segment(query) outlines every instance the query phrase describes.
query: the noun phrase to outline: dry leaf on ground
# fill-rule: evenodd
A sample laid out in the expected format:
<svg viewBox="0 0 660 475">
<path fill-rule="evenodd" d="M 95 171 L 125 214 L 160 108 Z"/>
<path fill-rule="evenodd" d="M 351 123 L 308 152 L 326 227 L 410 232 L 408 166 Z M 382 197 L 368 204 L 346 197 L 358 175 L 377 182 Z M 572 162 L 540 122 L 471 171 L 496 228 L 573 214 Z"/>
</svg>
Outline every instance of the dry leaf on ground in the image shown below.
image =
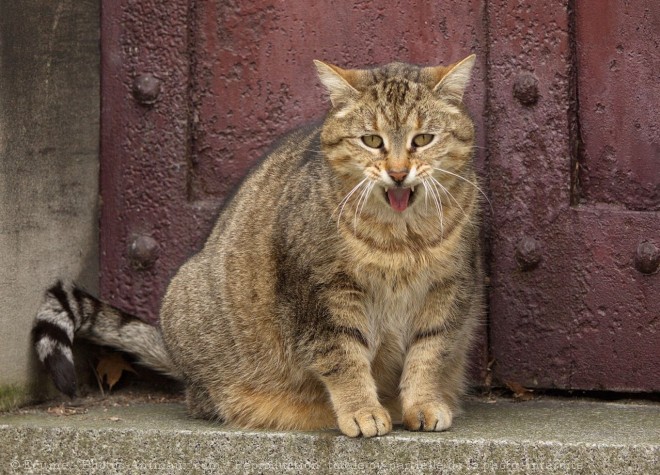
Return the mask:
<svg viewBox="0 0 660 475">
<path fill-rule="evenodd" d="M 520 384 L 516 382 L 505 382 L 507 388 L 513 392 L 514 398 L 520 401 L 526 401 L 534 399 L 533 390 L 524 387 Z"/>
<path fill-rule="evenodd" d="M 101 358 L 96 368 L 98 374 L 102 381 L 105 381 L 109 389 L 111 390 L 121 377 L 124 371 L 130 371 L 137 375 L 137 373 L 130 364 L 126 361 L 121 353 L 113 353 Z"/>
</svg>

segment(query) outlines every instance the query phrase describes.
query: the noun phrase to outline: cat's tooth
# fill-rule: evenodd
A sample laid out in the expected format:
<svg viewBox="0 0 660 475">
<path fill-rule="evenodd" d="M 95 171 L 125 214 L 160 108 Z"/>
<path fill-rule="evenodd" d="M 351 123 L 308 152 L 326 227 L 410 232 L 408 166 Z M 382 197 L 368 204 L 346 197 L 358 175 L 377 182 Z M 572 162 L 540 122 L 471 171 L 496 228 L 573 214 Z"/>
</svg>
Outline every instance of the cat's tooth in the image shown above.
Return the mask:
<svg viewBox="0 0 660 475">
<path fill-rule="evenodd" d="M 387 193 L 389 189 L 388 187 L 385 187 L 385 193 Z"/>
<path fill-rule="evenodd" d="M 414 192 L 415 190 L 415 186 L 411 186 L 411 191 Z"/>
</svg>

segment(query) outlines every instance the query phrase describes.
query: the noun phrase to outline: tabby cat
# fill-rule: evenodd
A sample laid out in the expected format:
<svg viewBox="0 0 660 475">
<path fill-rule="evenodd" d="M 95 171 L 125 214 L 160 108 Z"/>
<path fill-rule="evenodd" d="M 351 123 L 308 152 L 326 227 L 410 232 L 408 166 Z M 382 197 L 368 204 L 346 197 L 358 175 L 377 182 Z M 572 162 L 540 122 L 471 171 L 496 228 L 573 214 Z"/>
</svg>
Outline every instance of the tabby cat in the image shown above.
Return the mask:
<svg viewBox="0 0 660 475">
<path fill-rule="evenodd" d="M 451 426 L 465 382 L 466 359 L 472 336 L 483 311 L 483 274 L 480 251 L 478 190 L 472 160 L 475 129 L 461 101 L 476 58 L 472 55 L 452 66 L 420 67 L 395 62 L 373 70 L 349 70 L 316 61 L 319 78 L 328 91 L 332 106 L 322 126 L 292 132 L 251 172 L 224 209 L 204 247 L 181 267 L 170 283 L 160 313 L 161 330 L 98 301 L 78 288 L 59 283 L 50 289 L 36 320 L 33 336 L 36 349 L 60 390 L 72 396 L 76 391 L 71 348 L 74 335 L 133 353 L 145 364 L 186 382 L 188 407 L 191 415 L 223 421 L 236 427 L 308 430 L 337 427 L 346 435 L 370 437 L 389 433 L 399 419 L 408 430 L 441 431 Z"/>
</svg>

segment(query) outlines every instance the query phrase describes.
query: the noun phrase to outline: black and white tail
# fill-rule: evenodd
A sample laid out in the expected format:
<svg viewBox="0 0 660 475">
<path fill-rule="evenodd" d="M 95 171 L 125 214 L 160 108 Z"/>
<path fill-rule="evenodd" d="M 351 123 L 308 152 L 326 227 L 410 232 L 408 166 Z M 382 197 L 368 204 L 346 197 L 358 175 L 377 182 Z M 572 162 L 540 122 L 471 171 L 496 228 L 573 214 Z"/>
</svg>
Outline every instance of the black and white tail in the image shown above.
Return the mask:
<svg viewBox="0 0 660 475">
<path fill-rule="evenodd" d="M 159 329 L 137 318 L 102 302 L 75 286 L 59 282 L 47 290 L 44 303 L 39 309 L 32 332 L 33 343 L 39 357 L 59 390 L 70 397 L 74 397 L 76 393 L 76 381 L 72 349 L 74 338 L 83 338 L 98 344 L 110 346 L 135 355 L 142 365 L 178 379 L 182 377 L 173 365 L 167 352 Z"/>
</svg>

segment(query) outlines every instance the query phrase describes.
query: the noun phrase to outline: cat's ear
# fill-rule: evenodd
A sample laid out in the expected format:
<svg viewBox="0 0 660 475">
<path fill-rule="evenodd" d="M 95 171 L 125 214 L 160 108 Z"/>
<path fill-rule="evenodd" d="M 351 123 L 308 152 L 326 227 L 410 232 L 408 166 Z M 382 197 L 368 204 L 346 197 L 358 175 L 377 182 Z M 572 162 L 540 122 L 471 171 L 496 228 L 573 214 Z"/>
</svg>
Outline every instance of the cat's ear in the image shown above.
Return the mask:
<svg viewBox="0 0 660 475">
<path fill-rule="evenodd" d="M 443 97 L 456 102 L 461 102 L 466 88 L 469 82 L 474 64 L 477 56 L 473 54 L 461 61 L 447 67 L 438 67 L 438 72 L 441 76 L 439 82 L 432 89 Z"/>
<path fill-rule="evenodd" d="M 336 66 L 316 60 L 314 60 L 317 70 L 319 78 L 328 91 L 330 96 L 331 103 L 336 106 L 346 103 L 360 94 L 350 82 L 356 80 L 354 72 L 350 70 L 346 70 Z"/>
</svg>

